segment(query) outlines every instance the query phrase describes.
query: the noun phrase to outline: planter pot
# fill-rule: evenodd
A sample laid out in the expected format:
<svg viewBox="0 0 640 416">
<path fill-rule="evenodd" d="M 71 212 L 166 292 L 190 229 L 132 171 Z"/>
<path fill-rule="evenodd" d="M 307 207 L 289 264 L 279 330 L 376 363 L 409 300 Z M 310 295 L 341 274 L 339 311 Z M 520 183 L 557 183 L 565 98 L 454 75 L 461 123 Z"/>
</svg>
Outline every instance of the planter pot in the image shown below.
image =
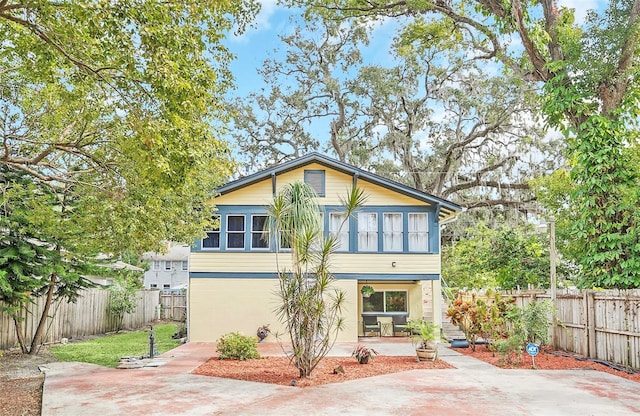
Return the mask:
<svg viewBox="0 0 640 416">
<path fill-rule="evenodd" d="M 361 364 L 367 364 L 369 362 L 369 358 L 371 358 L 368 356 L 364 356 L 366 357 L 362 357 L 358 359 L 358 363 Z"/>
<path fill-rule="evenodd" d="M 435 360 L 437 356 L 437 350 L 435 349 L 416 349 L 416 353 L 419 361 L 435 361 Z"/>
</svg>

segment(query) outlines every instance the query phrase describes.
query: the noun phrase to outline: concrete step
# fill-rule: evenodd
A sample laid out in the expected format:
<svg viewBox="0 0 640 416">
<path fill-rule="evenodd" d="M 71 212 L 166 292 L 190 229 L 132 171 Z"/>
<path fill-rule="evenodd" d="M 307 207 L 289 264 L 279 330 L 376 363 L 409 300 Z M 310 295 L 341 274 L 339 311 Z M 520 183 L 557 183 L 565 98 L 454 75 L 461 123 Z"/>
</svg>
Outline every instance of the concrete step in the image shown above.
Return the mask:
<svg viewBox="0 0 640 416">
<path fill-rule="evenodd" d="M 446 301 L 442 301 L 442 331 L 443 335 L 447 340 L 460 339 L 466 339 L 464 332 L 462 332 L 458 326 L 452 324 L 449 318 L 447 318 L 447 313 L 448 305 Z"/>
</svg>

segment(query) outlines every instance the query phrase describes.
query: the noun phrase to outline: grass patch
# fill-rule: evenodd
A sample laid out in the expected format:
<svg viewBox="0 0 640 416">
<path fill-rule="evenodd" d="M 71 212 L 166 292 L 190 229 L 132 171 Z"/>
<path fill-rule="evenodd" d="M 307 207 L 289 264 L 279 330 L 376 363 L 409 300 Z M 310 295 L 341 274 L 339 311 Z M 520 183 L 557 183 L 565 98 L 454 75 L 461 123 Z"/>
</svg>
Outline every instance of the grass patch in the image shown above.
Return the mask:
<svg viewBox="0 0 640 416">
<path fill-rule="evenodd" d="M 123 356 L 141 356 L 149 354 L 149 329 L 132 332 L 110 335 L 90 340 L 63 345 L 50 346 L 50 350 L 58 361 L 86 362 L 109 367 L 116 367 Z M 178 346 L 180 341 L 170 338 L 178 330 L 175 324 L 154 325 L 154 335 L 157 352 L 161 354 Z"/>
</svg>

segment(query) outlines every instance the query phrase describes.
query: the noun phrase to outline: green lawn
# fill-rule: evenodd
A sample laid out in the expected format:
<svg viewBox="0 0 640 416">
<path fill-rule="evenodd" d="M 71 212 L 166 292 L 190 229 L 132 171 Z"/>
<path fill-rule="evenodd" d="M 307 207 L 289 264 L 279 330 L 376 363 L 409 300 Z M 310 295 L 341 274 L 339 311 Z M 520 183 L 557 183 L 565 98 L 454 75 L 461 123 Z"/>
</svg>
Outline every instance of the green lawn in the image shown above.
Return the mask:
<svg viewBox="0 0 640 416">
<path fill-rule="evenodd" d="M 91 363 L 111 367 L 116 367 L 122 357 L 127 356 L 140 357 L 149 353 L 149 327 L 147 329 L 133 332 L 111 335 L 90 340 L 62 345 L 51 346 L 50 350 L 59 361 L 73 361 Z M 170 337 L 177 331 L 176 324 L 154 325 L 154 332 L 156 349 L 159 354 L 177 347 L 180 343 Z"/>
</svg>

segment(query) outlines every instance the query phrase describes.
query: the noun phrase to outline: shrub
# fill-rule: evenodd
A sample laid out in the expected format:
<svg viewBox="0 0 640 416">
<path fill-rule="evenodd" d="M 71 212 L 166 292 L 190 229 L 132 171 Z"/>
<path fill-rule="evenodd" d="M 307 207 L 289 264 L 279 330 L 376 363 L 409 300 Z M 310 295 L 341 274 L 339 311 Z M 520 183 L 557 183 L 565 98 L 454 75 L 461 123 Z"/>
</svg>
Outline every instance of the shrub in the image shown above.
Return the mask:
<svg viewBox="0 0 640 416">
<path fill-rule="evenodd" d="M 219 354 L 219 359 L 226 359 L 245 360 L 255 358 L 261 358 L 257 350 L 257 341 L 254 337 L 244 336 L 236 332 L 232 333 L 226 334 L 217 340 L 216 350 Z"/>
<path fill-rule="evenodd" d="M 352 353 L 352 356 L 356 358 L 357 362 L 361 364 L 368 364 L 369 360 L 373 360 L 378 353 L 375 349 L 367 347 L 363 345 L 358 345 Z"/>
<path fill-rule="evenodd" d="M 523 308 L 513 307 L 506 316 L 512 328 L 507 339 L 500 341 L 497 346 L 499 351 L 505 358 L 510 359 L 512 356 L 521 354 L 526 344 L 531 343 L 535 343 L 541 345 L 546 345 L 549 341 L 549 330 L 555 310 L 553 304 L 548 300 L 532 302 Z"/>
</svg>

